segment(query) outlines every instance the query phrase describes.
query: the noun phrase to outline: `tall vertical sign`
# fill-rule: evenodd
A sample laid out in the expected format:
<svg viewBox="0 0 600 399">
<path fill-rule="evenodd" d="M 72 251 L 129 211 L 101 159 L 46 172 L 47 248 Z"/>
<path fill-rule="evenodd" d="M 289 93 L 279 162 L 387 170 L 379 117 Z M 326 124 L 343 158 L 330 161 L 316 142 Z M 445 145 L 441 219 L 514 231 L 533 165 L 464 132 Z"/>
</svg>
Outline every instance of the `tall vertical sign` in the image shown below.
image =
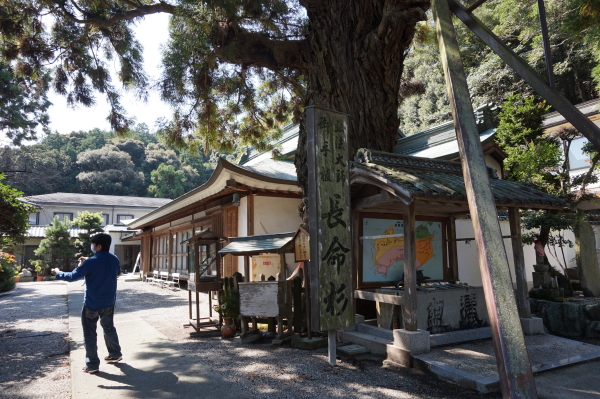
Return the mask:
<svg viewBox="0 0 600 399">
<path fill-rule="evenodd" d="M 309 204 L 310 256 L 311 317 L 313 330 L 331 330 L 341 327 L 348 327 L 354 325 L 352 286 L 352 264 L 350 222 L 350 201 L 348 155 L 348 115 L 316 107 L 307 107 L 306 115 L 309 185 L 308 190 Z"/>
</svg>

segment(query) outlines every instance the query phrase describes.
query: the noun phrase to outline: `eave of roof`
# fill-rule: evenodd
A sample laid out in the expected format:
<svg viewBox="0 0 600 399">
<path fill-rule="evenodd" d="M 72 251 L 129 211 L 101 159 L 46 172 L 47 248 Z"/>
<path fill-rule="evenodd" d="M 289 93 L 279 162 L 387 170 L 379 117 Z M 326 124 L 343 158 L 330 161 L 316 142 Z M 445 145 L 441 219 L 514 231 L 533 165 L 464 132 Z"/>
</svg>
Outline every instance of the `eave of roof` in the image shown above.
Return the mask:
<svg viewBox="0 0 600 399">
<path fill-rule="evenodd" d="M 137 197 L 87 194 L 75 193 L 65 193 L 60 192 L 33 196 L 21 197 L 19 199 L 20 201 L 39 206 L 48 205 L 78 206 L 97 207 L 115 207 L 132 208 L 155 209 L 170 202 L 170 199 L 143 197 Z"/>
<path fill-rule="evenodd" d="M 466 202 L 467 197 L 461 164 L 457 162 L 414 157 L 376 151 L 360 149 L 357 154 L 356 161 L 351 166 L 351 181 L 369 182 L 374 185 L 393 189 L 396 196 L 406 203 L 416 199 L 443 201 L 451 202 L 455 201 Z M 496 205 L 509 206 L 531 209 L 561 209 L 567 206 L 566 202 L 557 198 L 527 186 L 498 178 L 492 168 L 488 167 L 488 175 Z"/>
<path fill-rule="evenodd" d="M 221 254 L 248 255 L 258 254 L 262 252 L 279 252 L 289 246 L 293 240 L 296 232 L 292 232 L 288 233 L 281 233 L 255 236 L 237 237 L 229 237 L 230 243 L 218 252 Z"/>
<path fill-rule="evenodd" d="M 206 183 L 173 200 L 168 204 L 152 211 L 130 223 L 129 227 L 133 229 L 140 229 L 150 225 L 159 219 L 164 217 L 182 208 L 201 203 L 220 195 L 224 195 L 228 188 L 227 181 L 233 179 L 240 183 L 253 187 L 263 189 L 279 189 L 285 191 L 296 192 L 300 191 L 296 180 L 281 179 L 263 175 L 253 170 L 241 166 L 235 165 L 221 158 L 211 176 Z"/>
</svg>

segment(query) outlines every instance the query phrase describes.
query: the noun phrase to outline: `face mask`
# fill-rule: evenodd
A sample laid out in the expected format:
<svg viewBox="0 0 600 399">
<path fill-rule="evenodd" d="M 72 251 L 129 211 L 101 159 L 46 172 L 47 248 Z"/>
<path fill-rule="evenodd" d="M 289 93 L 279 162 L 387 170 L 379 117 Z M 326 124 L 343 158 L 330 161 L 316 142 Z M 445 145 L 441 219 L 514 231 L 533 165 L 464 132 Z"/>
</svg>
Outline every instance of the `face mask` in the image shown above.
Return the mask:
<svg viewBox="0 0 600 399">
<path fill-rule="evenodd" d="M 95 247 L 96 246 L 92 243 L 90 247 L 90 250 L 95 254 L 96 252 Z"/>
</svg>

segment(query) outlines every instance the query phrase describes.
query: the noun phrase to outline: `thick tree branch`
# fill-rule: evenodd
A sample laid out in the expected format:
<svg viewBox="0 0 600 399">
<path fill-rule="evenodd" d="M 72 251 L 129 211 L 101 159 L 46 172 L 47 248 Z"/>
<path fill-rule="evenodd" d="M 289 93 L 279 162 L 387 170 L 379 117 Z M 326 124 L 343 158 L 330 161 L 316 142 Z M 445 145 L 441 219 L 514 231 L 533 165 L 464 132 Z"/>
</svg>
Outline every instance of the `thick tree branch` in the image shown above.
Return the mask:
<svg viewBox="0 0 600 399">
<path fill-rule="evenodd" d="M 303 40 L 274 40 L 258 34 L 247 31 L 233 24 L 227 24 L 223 23 L 219 32 L 213 41 L 217 56 L 225 62 L 247 66 L 263 67 L 275 71 L 290 68 L 305 72 L 308 68 L 307 58 L 308 44 Z"/>
<path fill-rule="evenodd" d="M 134 9 L 113 14 L 107 19 L 97 18 L 81 19 L 72 14 L 66 7 L 64 2 L 60 2 L 59 6 L 62 10 L 67 18 L 75 22 L 83 24 L 87 24 L 103 28 L 109 28 L 124 20 L 129 20 L 147 15 L 159 13 L 164 13 L 175 14 L 175 7 L 169 4 L 162 2 L 155 3 L 148 5 L 141 5 Z"/>
</svg>

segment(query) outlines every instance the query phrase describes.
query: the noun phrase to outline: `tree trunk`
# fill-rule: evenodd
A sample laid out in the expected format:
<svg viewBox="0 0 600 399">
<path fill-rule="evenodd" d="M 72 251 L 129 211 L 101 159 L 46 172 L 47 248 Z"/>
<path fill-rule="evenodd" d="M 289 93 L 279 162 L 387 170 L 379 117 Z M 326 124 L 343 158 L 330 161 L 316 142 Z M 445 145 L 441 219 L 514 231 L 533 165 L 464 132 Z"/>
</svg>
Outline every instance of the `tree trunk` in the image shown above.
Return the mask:
<svg viewBox="0 0 600 399">
<path fill-rule="evenodd" d="M 399 92 L 405 53 L 414 36 L 416 23 L 425 17 L 424 11 L 429 7 L 429 1 L 354 1 L 340 0 L 326 2 L 327 6 L 306 4 L 307 11 L 311 24 L 307 40 L 311 49 L 309 67 L 307 74 L 307 93 L 306 106 L 318 106 L 349 114 L 349 153 L 351 160 L 359 147 L 392 152 L 398 136 L 398 110 L 401 100 Z M 308 176 L 305 120 L 301 121 L 296 164 L 299 185 L 307 192 Z"/>
</svg>

